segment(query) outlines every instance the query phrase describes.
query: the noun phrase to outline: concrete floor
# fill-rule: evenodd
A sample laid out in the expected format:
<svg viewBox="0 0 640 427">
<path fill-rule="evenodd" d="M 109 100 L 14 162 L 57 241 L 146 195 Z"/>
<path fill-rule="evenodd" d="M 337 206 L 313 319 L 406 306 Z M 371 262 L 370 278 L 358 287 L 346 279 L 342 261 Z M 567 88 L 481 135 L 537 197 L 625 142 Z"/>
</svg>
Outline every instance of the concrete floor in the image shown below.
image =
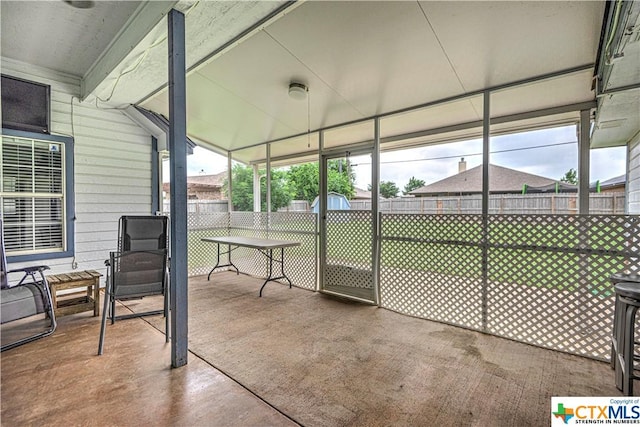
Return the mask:
<svg viewBox="0 0 640 427">
<path fill-rule="evenodd" d="M 74 426 L 78 425 L 89 426 L 288 426 L 296 424 L 202 360 L 191 355 L 188 365 L 180 369 L 170 369 L 170 344 L 166 344 L 163 335 L 143 320 L 137 319 L 118 322 L 107 329 L 105 355 L 97 356 L 100 320 L 88 313 L 59 317 L 57 331 L 52 336 L 1 353 L 1 426 Z"/>
<path fill-rule="evenodd" d="M 10 426 L 31 424 L 60 425 L 288 425 L 294 422 L 307 426 L 380 425 L 457 425 L 502 426 L 549 425 L 551 396 L 620 396 L 613 384 L 613 373 L 606 363 L 542 349 L 369 306 L 332 299 L 316 293 L 272 283 L 265 288 L 263 298 L 257 298 L 261 280 L 231 273 L 216 273 L 208 283 L 205 277 L 192 278 L 189 283 L 189 364 L 183 368 L 170 370 L 170 350 L 161 332 L 165 325 L 161 316 L 123 321 L 108 325 L 104 356 L 96 357 L 99 319 L 81 315 L 62 317 L 55 335 L 2 354 L 2 424 Z M 151 298 L 126 302 L 129 310 L 143 311 L 162 302 Z"/>
</svg>

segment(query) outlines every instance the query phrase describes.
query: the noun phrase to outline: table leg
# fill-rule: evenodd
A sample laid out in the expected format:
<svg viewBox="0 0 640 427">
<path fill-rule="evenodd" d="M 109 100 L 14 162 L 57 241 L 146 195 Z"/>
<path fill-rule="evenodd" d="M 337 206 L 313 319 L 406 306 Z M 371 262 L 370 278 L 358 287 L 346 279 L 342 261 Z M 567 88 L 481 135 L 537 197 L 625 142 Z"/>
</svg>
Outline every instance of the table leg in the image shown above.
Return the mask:
<svg viewBox="0 0 640 427">
<path fill-rule="evenodd" d="M 267 283 L 272 280 L 273 258 L 273 249 L 269 249 L 268 251 L 268 255 L 267 256 L 269 260 L 268 267 L 268 274 L 266 279 L 259 291 L 259 297 L 263 296 L 262 295 L 262 292 Z"/>
<path fill-rule="evenodd" d="M 221 265 L 220 262 L 220 257 L 221 253 L 220 248 L 220 243 L 217 243 L 217 260 L 216 265 L 212 268 L 208 274 L 207 279 L 209 281 L 212 274 L 216 268 L 226 267 L 228 266 L 233 267 L 236 271 L 239 276 L 239 269 L 231 261 L 231 245 L 227 245 L 227 251 L 221 254 L 227 254 L 227 264 Z"/>
<path fill-rule="evenodd" d="M 286 279 L 288 282 L 290 286 L 290 290 L 292 287 L 292 283 L 290 279 L 288 278 L 284 272 L 284 248 L 281 248 L 281 263 L 280 261 L 281 266 L 281 270 L 282 278 Z"/>
<path fill-rule="evenodd" d="M 268 276 L 260 289 L 259 296 L 260 297 L 262 296 L 262 292 L 264 288 L 269 281 L 276 281 L 280 279 L 286 279 L 291 289 L 292 283 L 290 279 L 286 275 L 284 272 L 284 248 L 280 248 L 281 254 L 280 260 L 274 260 L 281 264 L 281 276 L 277 277 L 273 277 L 273 260 L 274 262 L 273 253 L 273 249 L 269 249 L 267 253 L 260 251 L 269 259 L 268 270 Z"/>
</svg>

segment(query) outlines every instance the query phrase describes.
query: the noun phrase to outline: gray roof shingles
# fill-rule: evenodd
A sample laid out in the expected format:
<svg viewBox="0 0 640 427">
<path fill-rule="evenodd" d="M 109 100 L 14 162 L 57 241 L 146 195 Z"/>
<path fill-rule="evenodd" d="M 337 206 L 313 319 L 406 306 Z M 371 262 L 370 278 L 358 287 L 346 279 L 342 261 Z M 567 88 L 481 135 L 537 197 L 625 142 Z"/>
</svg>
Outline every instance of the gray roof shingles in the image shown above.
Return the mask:
<svg viewBox="0 0 640 427">
<path fill-rule="evenodd" d="M 478 166 L 468 170 L 411 191 L 410 194 L 419 196 L 426 195 L 467 194 L 474 194 L 482 192 L 482 166 Z M 524 183 L 530 188 L 539 187 L 546 187 L 554 185 L 558 181 L 544 177 L 515 170 L 495 165 L 489 165 L 490 192 L 495 193 L 518 193 L 522 191 Z M 563 187 L 576 187 L 563 183 Z"/>
</svg>

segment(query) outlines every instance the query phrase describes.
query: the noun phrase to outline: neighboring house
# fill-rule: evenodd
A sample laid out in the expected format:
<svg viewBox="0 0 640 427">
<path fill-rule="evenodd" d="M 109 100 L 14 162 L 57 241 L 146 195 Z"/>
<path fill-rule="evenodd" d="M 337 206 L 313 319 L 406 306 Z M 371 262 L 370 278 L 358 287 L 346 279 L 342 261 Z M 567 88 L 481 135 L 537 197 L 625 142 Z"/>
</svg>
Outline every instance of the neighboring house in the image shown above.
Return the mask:
<svg viewBox="0 0 640 427">
<path fill-rule="evenodd" d="M 625 191 L 627 178 L 625 173 L 624 175 L 617 176 L 604 181 L 599 181 L 590 185 L 590 191 L 600 193 L 624 193 Z"/>
<path fill-rule="evenodd" d="M 515 194 L 549 192 L 560 193 L 577 192 L 577 186 L 540 176 L 496 165 L 490 165 L 489 169 L 490 193 L 495 194 Z M 414 190 L 408 193 L 417 197 L 425 197 L 482 194 L 482 166 L 478 166 L 468 170 L 462 165 L 458 174 Z"/>
<path fill-rule="evenodd" d="M 187 177 L 187 198 L 193 200 L 222 200 L 226 198 L 223 193 L 223 185 L 228 173 L 224 171 L 217 174 L 193 176 Z M 163 183 L 164 200 L 170 200 L 170 183 Z"/>
<path fill-rule="evenodd" d="M 357 187 L 354 187 L 354 195 L 351 200 L 370 200 L 371 198 L 371 191 L 364 190 Z"/>
</svg>

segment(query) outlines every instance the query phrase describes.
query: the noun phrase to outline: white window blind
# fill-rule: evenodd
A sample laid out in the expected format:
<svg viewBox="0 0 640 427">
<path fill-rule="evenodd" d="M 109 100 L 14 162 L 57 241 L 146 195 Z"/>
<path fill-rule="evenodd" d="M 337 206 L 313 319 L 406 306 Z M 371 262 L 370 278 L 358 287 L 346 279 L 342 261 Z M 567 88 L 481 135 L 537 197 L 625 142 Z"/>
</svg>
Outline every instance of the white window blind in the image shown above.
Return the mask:
<svg viewBox="0 0 640 427">
<path fill-rule="evenodd" d="M 3 136 L 0 154 L 0 185 L 1 205 L 4 228 L 5 248 L 8 255 L 30 254 L 65 250 L 65 174 L 64 155 L 65 145 L 61 143 L 32 139 Z"/>
</svg>

